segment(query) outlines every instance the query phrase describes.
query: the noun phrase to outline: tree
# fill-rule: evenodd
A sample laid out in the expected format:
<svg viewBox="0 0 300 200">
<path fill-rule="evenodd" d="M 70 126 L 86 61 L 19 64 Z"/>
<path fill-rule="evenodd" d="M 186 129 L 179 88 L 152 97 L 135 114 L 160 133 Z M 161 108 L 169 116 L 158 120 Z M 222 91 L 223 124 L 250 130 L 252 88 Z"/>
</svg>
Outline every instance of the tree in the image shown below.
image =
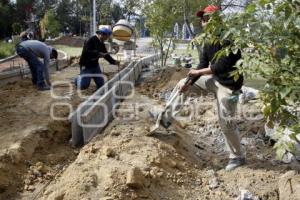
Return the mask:
<svg viewBox="0 0 300 200">
<path fill-rule="evenodd" d="M 30 1 L 34 1 L 33 11 L 35 15 L 36 14 L 41 20 L 46 13 L 48 11 L 51 9 L 55 9 L 56 5 L 57 7 L 58 0 L 32 0 Z M 25 1 L 29 1 L 31 0 L 27 0 Z M 24 0 L 20 0 L 22 1 Z"/>
<path fill-rule="evenodd" d="M 98 10 L 97 8 L 99 15 L 99 20 L 100 24 L 111 24 L 112 22 L 112 2 L 109 0 L 97 0 L 97 6 Z"/>
<path fill-rule="evenodd" d="M 75 8 L 75 2 L 74 2 L 70 0 L 65 0 L 60 2 L 59 2 L 56 9 L 57 17 L 56 17 L 59 23 L 60 23 L 60 27 L 61 27 L 65 30 L 66 26 L 67 27 L 72 29 L 72 32 L 74 28 L 71 27 L 74 27 L 73 19 L 75 18 L 75 11 L 74 6 Z"/>
<path fill-rule="evenodd" d="M 287 127 L 290 131 L 289 137 L 299 143 L 300 130 L 299 113 L 296 112 L 300 105 L 299 101 L 300 95 L 300 69 L 299 65 L 300 61 L 300 2 L 295 0 L 284 1 L 272 0 L 257 0 L 247 6 L 246 10 L 242 13 L 231 15 L 224 19 L 220 14 L 215 13 L 205 29 L 205 33 L 198 37 L 197 40 L 200 44 L 206 37 L 206 41 L 213 42 L 217 41 L 219 37 L 221 43 L 225 40 L 234 41 L 225 50 L 219 53 L 217 57 L 226 54 L 230 51 L 236 52 L 238 49 L 242 50 L 242 58 L 237 64 L 239 71 L 231 74 L 237 78 L 241 72 L 248 78 L 255 77 L 263 78 L 266 82 L 265 87 L 261 90 L 260 99 L 263 105 L 262 111 L 266 117 L 268 126 L 272 127 L 277 123 L 279 127 L 277 134 L 277 155 L 281 158 L 286 151 L 293 151 L 293 144 L 285 142 L 283 131 Z"/>
<path fill-rule="evenodd" d="M 8 0 L 4 0 L 0 2 L 0 38 L 6 37 L 7 36 L 11 36 L 12 30 L 11 25 L 13 22 L 13 18 L 14 8 L 12 4 Z"/>
<path fill-rule="evenodd" d="M 13 34 L 18 35 L 21 33 L 22 29 L 22 25 L 20 23 L 16 22 L 12 24 L 12 26 Z"/>
<path fill-rule="evenodd" d="M 44 37 L 48 37 L 49 36 L 54 37 L 58 35 L 60 30 L 60 25 L 58 21 L 55 16 L 55 14 L 53 10 L 48 10 L 45 15 L 41 21 L 41 25 L 40 23 L 41 29 L 44 31 L 40 31 L 44 33 Z"/>
<path fill-rule="evenodd" d="M 119 21 L 119 20 L 124 18 L 123 10 L 122 9 L 119 4 L 114 3 L 112 6 L 112 14 L 111 12 L 113 22 L 115 23 Z"/>
<path fill-rule="evenodd" d="M 124 15 L 128 18 L 126 19 L 130 22 L 131 21 L 131 17 L 134 16 L 140 15 L 136 12 L 142 8 L 142 5 L 140 1 L 134 0 L 123 0 L 121 1 L 124 6 L 123 5 L 123 9 Z"/>
<path fill-rule="evenodd" d="M 175 2 L 171 0 L 156 0 L 144 8 L 144 12 L 146 17 L 146 26 L 149 28 L 154 40 L 154 46 L 158 48 L 160 50 L 161 56 L 161 64 L 163 67 L 166 63 L 166 59 L 167 59 L 171 43 L 174 38 L 173 31 L 173 27 L 175 23 L 175 17 L 179 9 L 175 6 L 179 6 L 178 2 Z M 169 38 L 171 39 L 167 39 L 167 36 L 171 37 Z M 164 51 L 165 49 L 166 47 L 166 52 Z M 167 47 L 164 46 L 167 45 Z"/>
</svg>

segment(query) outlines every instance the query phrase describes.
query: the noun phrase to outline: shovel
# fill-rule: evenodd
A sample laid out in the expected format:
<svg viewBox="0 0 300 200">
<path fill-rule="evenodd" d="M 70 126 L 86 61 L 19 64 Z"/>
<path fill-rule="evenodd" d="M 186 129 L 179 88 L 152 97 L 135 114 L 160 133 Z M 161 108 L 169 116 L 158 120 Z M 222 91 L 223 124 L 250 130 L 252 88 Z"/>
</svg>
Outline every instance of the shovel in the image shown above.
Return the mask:
<svg viewBox="0 0 300 200">
<path fill-rule="evenodd" d="M 156 132 L 160 125 L 160 123 L 162 119 L 163 114 L 165 113 L 167 109 L 171 106 L 171 104 L 175 98 L 177 98 L 180 93 L 180 90 L 177 90 L 175 94 L 172 97 L 167 103 L 163 111 L 159 114 L 157 119 L 155 125 L 151 127 L 149 133 L 152 134 L 155 132 Z M 191 81 L 191 77 L 187 77 L 184 83 L 185 86 L 187 84 L 190 79 Z"/>
</svg>

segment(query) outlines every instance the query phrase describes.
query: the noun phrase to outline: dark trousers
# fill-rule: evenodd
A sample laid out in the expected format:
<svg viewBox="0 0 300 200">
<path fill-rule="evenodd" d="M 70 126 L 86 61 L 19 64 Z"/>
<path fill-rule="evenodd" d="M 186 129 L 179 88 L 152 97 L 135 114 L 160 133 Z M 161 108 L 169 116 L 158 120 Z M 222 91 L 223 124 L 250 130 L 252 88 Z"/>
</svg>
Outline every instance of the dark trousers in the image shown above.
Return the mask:
<svg viewBox="0 0 300 200">
<path fill-rule="evenodd" d="M 44 65 L 33 52 L 27 49 L 20 45 L 19 45 L 16 47 L 16 51 L 19 56 L 26 60 L 29 66 L 31 72 L 32 78 L 32 82 L 33 84 L 39 86 L 37 87 L 41 87 L 45 86 L 44 75 L 43 76 L 44 69 Z"/>
<path fill-rule="evenodd" d="M 103 79 L 101 70 L 99 64 L 95 66 L 90 66 L 86 67 L 82 70 L 81 71 L 80 75 L 77 77 L 75 83 L 77 87 L 78 88 L 82 90 L 86 89 L 89 87 L 92 77 L 98 89 L 104 85 L 104 79 Z"/>
</svg>

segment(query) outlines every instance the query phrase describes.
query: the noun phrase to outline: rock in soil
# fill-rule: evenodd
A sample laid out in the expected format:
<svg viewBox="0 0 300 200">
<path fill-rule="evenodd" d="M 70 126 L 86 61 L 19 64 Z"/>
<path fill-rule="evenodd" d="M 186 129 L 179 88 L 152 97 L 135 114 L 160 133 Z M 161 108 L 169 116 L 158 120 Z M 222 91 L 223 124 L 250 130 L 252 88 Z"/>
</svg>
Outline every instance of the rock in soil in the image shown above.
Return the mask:
<svg viewBox="0 0 300 200">
<path fill-rule="evenodd" d="M 127 172 L 126 185 L 131 188 L 138 189 L 142 188 L 144 184 L 144 177 L 142 172 L 139 167 L 134 167 L 132 168 Z"/>
</svg>

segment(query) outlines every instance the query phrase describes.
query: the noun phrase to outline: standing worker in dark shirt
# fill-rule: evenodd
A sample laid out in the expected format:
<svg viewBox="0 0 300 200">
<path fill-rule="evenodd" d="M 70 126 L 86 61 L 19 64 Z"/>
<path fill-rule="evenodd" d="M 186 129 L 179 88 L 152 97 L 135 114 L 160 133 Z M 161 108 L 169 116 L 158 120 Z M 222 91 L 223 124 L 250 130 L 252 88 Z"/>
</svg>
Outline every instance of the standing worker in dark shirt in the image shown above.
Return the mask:
<svg viewBox="0 0 300 200">
<path fill-rule="evenodd" d="M 174 122 L 175 116 L 179 111 L 181 106 L 184 105 L 184 97 L 186 97 L 188 92 L 193 92 L 200 93 L 204 90 L 212 92 L 216 95 L 219 121 L 225 140 L 226 145 L 230 153 L 228 166 L 226 166 L 226 170 L 232 170 L 239 166 L 243 165 L 245 162 L 244 154 L 241 148 L 239 134 L 236 124 L 233 118 L 236 111 L 238 95 L 243 83 L 243 77 L 241 74 L 236 82 L 230 74 L 233 71 L 237 69 L 233 66 L 241 57 L 240 51 L 236 54 L 231 53 L 227 56 L 224 56 L 218 59 L 213 58 L 217 52 L 221 50 L 224 46 L 219 43 L 213 44 L 207 43 L 202 50 L 200 58 L 200 63 L 197 68 L 190 70 L 188 74 L 190 80 L 183 79 L 177 84 L 172 93 L 167 104 L 168 105 L 163 112 L 158 113 L 150 113 L 153 117 L 158 118 L 160 125 L 167 128 Z M 204 9 L 197 12 L 197 16 L 201 19 L 202 26 L 205 26 L 209 19 L 209 15 L 219 10 L 219 7 L 215 6 L 209 6 Z"/>
<path fill-rule="evenodd" d="M 82 69 L 80 75 L 76 80 L 75 83 L 78 89 L 86 89 L 90 86 L 91 78 L 93 78 L 96 84 L 98 90 L 104 83 L 104 80 L 102 76 L 102 74 L 99 63 L 98 64 L 98 59 L 102 57 L 106 59 L 110 64 L 119 65 L 119 61 L 114 60 L 108 53 L 104 42 L 109 39 L 112 33 L 110 29 L 103 27 L 105 28 L 100 28 L 97 32 L 96 30 L 96 35 L 95 35 L 88 39 L 84 45 L 82 53 L 79 64 Z"/>
</svg>

